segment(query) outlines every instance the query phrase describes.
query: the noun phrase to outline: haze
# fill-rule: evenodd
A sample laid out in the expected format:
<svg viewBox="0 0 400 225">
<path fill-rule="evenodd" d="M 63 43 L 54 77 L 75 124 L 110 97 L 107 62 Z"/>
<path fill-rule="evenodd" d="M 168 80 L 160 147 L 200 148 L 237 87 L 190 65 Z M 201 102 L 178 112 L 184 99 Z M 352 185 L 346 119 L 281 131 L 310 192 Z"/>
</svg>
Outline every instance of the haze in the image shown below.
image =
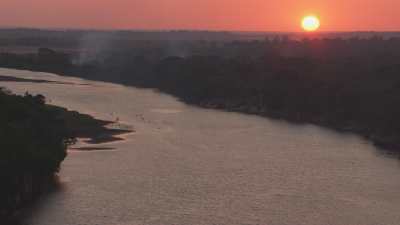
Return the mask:
<svg viewBox="0 0 400 225">
<path fill-rule="evenodd" d="M 188 29 L 262 31 L 301 31 L 299 24 L 303 15 L 313 13 L 319 16 L 322 24 L 321 31 L 387 31 L 400 30 L 400 17 L 397 12 L 400 7 L 400 1 L 396 0 L 291 0 L 176 0 L 59 0 L 2 0 L 0 11 L 1 17 L 0 26 L 7 27 L 86 28 L 115 29 Z"/>
</svg>

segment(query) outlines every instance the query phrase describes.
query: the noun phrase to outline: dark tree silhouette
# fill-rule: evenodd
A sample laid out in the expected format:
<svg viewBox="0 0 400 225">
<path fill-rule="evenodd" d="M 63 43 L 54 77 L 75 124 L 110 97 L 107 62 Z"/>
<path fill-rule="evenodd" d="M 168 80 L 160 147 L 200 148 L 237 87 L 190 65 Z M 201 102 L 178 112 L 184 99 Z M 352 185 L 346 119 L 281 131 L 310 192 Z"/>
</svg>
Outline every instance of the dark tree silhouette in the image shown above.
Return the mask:
<svg viewBox="0 0 400 225">
<path fill-rule="evenodd" d="M 348 39 L 330 38 L 295 40 L 280 37 L 261 41 L 191 41 L 173 42 L 180 47 L 170 53 L 171 43 L 166 41 L 155 41 L 151 42 L 137 41 L 132 44 L 122 40 L 110 43 L 107 51 L 101 52 L 101 57 L 73 64 L 75 54 L 66 54 L 48 50 L 40 50 L 38 54 L 14 54 L 6 53 L 0 54 L 0 66 L 54 72 L 91 79 L 108 81 L 141 87 L 155 88 L 178 97 L 185 102 L 202 106 L 242 112 L 283 119 L 300 123 L 312 123 L 340 130 L 356 132 L 389 149 L 400 150 L 400 120 L 398 116 L 400 112 L 400 38 L 352 38 Z"/>
<path fill-rule="evenodd" d="M 54 173 L 58 171 L 61 163 L 66 156 L 66 149 L 68 145 L 74 142 L 74 138 L 65 125 L 64 121 L 57 112 L 45 105 L 45 98 L 41 95 L 34 96 L 27 93 L 23 96 L 14 95 L 7 91 L 0 89 L 0 138 L 1 142 L 0 155 L 0 173 L 2 184 L 0 187 L 0 212 L 4 214 L 12 211 L 22 203 L 28 201 L 41 191 L 52 180 Z"/>
</svg>

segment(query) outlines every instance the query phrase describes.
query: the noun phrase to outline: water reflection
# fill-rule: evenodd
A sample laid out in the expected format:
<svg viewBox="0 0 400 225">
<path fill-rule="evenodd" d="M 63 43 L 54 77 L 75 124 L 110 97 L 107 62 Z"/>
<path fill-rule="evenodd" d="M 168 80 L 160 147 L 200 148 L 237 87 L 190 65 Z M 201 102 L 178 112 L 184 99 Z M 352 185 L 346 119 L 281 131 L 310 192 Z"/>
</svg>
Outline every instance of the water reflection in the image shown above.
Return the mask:
<svg viewBox="0 0 400 225">
<path fill-rule="evenodd" d="M 60 176 L 64 181 L 64 187 L 42 199 L 29 215 L 26 225 L 119 224 L 147 224 L 151 225 L 172 224 L 217 224 L 242 225 L 269 224 L 290 225 L 297 224 L 318 225 L 322 224 L 343 225 L 361 224 L 365 225 L 388 224 L 398 224 L 400 217 L 398 210 L 400 206 L 400 173 L 398 161 L 388 157 L 382 157 L 381 151 L 365 139 L 353 134 L 341 133 L 311 125 L 298 125 L 253 116 L 201 109 L 185 105 L 173 98 L 150 91 L 47 74 L 6 70 L 1 74 L 32 79 L 36 78 L 66 82 L 90 83 L 91 86 L 70 86 L 68 93 L 53 84 L 45 83 L 7 82 L 1 83 L 17 93 L 41 93 L 52 98 L 54 103 L 110 121 L 116 114 L 123 123 L 134 125 L 136 132 L 125 137 L 126 141 L 104 145 L 117 150 L 71 152 L 62 169 Z"/>
</svg>

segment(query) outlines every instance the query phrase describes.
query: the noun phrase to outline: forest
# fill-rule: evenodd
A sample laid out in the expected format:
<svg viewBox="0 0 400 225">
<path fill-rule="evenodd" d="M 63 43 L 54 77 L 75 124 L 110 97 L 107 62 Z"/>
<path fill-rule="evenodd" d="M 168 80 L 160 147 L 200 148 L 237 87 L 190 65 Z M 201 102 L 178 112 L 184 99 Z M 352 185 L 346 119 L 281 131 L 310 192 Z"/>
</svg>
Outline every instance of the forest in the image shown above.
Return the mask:
<svg viewBox="0 0 400 225">
<path fill-rule="evenodd" d="M 0 103 L 1 107 L 0 116 L 0 137 L 1 143 L 0 160 L 1 176 L 2 184 L 0 187 L 0 215 L 5 217 L 13 213 L 22 205 L 30 201 L 36 196 L 48 188 L 55 181 L 54 177 L 67 154 L 66 150 L 68 145 L 74 143 L 75 139 L 73 135 L 66 127 L 65 122 L 54 108 L 46 106 L 44 97 L 40 95 L 35 96 L 28 94 L 24 96 L 17 96 L 4 89 L 0 89 Z"/>
<path fill-rule="evenodd" d="M 22 96 L 14 94 L 4 88 L 0 88 L 0 138 L 1 142 L 0 155 L 0 178 L 2 182 L 0 188 L 0 220 L 4 222 L 13 219 L 14 215 L 28 204 L 33 202 L 40 196 L 57 187 L 57 177 L 62 161 L 67 157 L 67 148 L 76 142 L 77 138 L 88 138 L 90 143 L 96 143 L 120 140 L 112 135 L 130 132 L 126 130 L 110 129 L 104 126 L 112 122 L 94 119 L 93 117 L 63 108 L 47 104 L 44 95 L 32 95 L 28 93 Z"/>
<path fill-rule="evenodd" d="M 89 47 L 70 52 L 40 47 L 36 53 L 18 53 L 4 52 L 0 54 L 0 66 L 13 68 L 52 72 L 65 75 L 112 82 L 139 87 L 153 88 L 175 96 L 187 103 L 205 107 L 253 114 L 287 120 L 296 123 L 311 123 L 342 131 L 354 132 L 363 136 L 393 153 L 398 153 L 400 149 L 400 120 L 398 116 L 400 112 L 400 37 L 385 38 L 377 36 L 366 38 L 316 38 L 292 39 L 285 36 L 279 36 L 262 40 L 214 41 L 134 41 L 127 43 L 108 41 L 107 48 L 95 51 Z"/>
</svg>

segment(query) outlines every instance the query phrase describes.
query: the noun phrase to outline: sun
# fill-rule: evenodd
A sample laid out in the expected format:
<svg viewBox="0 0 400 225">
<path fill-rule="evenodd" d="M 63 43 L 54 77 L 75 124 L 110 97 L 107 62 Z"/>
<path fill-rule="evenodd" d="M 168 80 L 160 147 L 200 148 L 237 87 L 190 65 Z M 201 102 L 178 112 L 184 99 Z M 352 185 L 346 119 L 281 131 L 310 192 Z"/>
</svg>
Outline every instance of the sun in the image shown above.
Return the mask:
<svg viewBox="0 0 400 225">
<path fill-rule="evenodd" d="M 320 26 L 320 19 L 319 21 L 318 17 L 312 15 L 308 15 L 310 16 L 307 16 L 302 19 L 302 24 L 301 22 L 302 27 L 305 31 L 312 32 L 318 30 Z"/>
</svg>

